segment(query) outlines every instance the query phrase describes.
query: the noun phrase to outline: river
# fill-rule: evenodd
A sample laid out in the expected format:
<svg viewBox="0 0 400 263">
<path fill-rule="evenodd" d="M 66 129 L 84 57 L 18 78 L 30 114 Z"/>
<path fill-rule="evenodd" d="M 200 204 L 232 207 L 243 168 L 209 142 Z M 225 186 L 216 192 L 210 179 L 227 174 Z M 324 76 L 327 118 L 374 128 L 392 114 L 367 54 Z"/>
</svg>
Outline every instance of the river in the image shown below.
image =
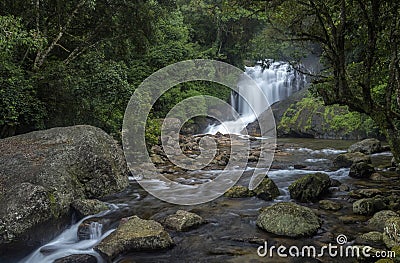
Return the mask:
<svg viewBox="0 0 400 263">
<path fill-rule="evenodd" d="M 102 227 L 97 235 L 92 236 L 92 240 L 78 241 L 77 233 L 79 222 L 68 229 L 54 240 L 45 246 L 37 250 L 35 255 L 24 262 L 52 262 L 55 258 L 75 253 L 85 253 L 97 255 L 91 248 L 96 244 L 116 227 L 120 218 L 135 215 L 145 219 L 151 219 L 158 220 L 180 209 L 188 210 L 197 213 L 205 219 L 207 223 L 193 230 L 186 232 L 180 232 L 168 231 L 176 244 L 172 249 L 162 251 L 138 252 L 122 256 L 114 262 L 260 262 L 306 262 L 289 260 L 285 258 L 262 258 L 257 255 L 257 248 L 266 241 L 271 245 L 314 245 L 318 247 L 329 242 L 335 243 L 336 236 L 340 234 L 346 235 L 349 241 L 354 240 L 357 235 L 365 230 L 365 222 L 369 217 L 355 216 L 352 212 L 352 203 L 348 195 L 348 190 L 363 188 L 378 188 L 384 191 L 396 189 L 396 185 L 393 181 L 379 182 L 368 180 L 359 180 L 348 177 L 348 169 L 334 169 L 332 162 L 333 158 L 346 150 L 352 141 L 308 139 L 288 139 L 278 139 L 278 150 L 268 175 L 279 187 L 281 195 L 273 201 L 265 201 L 256 197 L 242 198 L 230 198 L 222 196 L 210 202 L 194 206 L 179 206 L 160 201 L 143 190 L 135 181 L 131 181 L 129 188 L 123 192 L 108 198 L 105 201 L 112 205 L 112 210 L 100 216 L 101 219 L 92 218 L 89 220 L 101 222 Z M 293 181 L 302 176 L 317 171 L 326 172 L 333 179 L 339 180 L 343 184 L 350 188 L 343 191 L 336 187 L 331 188 L 331 192 L 326 198 L 343 204 L 343 208 L 335 212 L 318 209 L 318 204 L 309 203 L 305 205 L 314 209 L 323 221 L 323 225 L 314 237 L 295 239 L 275 236 L 259 229 L 255 224 L 260 208 L 279 202 L 291 200 L 287 188 Z M 390 162 L 391 156 L 389 152 L 372 155 L 373 164 L 377 167 L 386 165 Z M 210 170 L 190 173 L 185 176 L 186 180 L 196 181 L 200 178 L 211 178 L 214 171 Z M 250 162 L 244 174 L 238 184 L 247 185 L 249 177 L 245 175 L 253 169 Z M 354 222 L 345 224 L 338 218 L 345 215 L 354 216 Z M 382 168 L 380 172 L 389 176 L 395 176 L 391 173 Z M 322 258 L 321 262 L 336 262 L 326 258 Z M 302 165 L 301 169 L 294 169 L 295 165 Z M 63 244 L 59 240 L 67 240 Z"/>
</svg>

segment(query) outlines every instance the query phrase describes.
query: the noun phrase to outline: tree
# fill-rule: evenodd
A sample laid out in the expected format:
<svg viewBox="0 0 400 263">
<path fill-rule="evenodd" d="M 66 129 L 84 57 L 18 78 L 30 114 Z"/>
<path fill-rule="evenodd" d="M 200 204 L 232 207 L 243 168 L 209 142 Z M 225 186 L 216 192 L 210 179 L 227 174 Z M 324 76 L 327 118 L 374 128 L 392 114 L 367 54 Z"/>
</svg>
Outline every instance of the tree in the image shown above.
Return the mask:
<svg viewBox="0 0 400 263">
<path fill-rule="evenodd" d="M 292 42 L 317 43 L 322 49 L 321 61 L 326 68 L 314 76 L 313 85 L 314 90 L 322 97 L 327 105 L 335 104 L 346 105 L 352 110 L 368 114 L 376 122 L 384 133 L 390 145 L 396 161 L 400 164 L 400 20 L 400 5 L 399 1 L 373 0 L 337 0 L 333 1 L 313 0 L 296 1 L 292 0 L 259 2 L 263 9 L 267 6 L 270 28 L 272 28 L 276 39 Z"/>
<path fill-rule="evenodd" d="M 237 66 L 242 66 L 244 58 L 247 59 L 247 55 L 250 51 L 250 47 L 249 43 L 254 36 L 261 31 L 265 24 L 265 16 L 258 10 L 253 9 L 251 5 L 240 5 L 235 1 L 220 0 L 216 1 L 206 0 L 179 0 L 178 3 L 184 15 L 186 23 L 190 25 L 191 41 L 199 44 L 204 50 L 204 55 L 210 58 L 221 60 Z"/>
<path fill-rule="evenodd" d="M 0 138 L 12 135 L 16 132 L 19 127 L 26 126 L 33 128 L 43 128 L 43 119 L 45 112 L 43 103 L 39 100 L 35 89 L 29 75 L 24 70 L 22 66 L 28 55 L 38 49 L 42 44 L 44 40 L 35 36 L 35 32 L 25 30 L 21 23 L 21 19 L 11 16 L 0 16 L 0 105 Z"/>
</svg>

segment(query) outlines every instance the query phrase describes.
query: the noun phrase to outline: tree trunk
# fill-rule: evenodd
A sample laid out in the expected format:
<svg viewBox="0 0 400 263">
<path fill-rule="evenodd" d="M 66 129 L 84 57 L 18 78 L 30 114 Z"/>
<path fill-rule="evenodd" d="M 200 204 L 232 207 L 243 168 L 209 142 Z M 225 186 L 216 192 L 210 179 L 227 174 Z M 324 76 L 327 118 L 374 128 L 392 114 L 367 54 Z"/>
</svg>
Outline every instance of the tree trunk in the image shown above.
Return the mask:
<svg viewBox="0 0 400 263">
<path fill-rule="evenodd" d="M 394 157 L 397 164 L 400 164 L 400 130 L 398 125 L 395 125 L 400 122 L 399 118 L 387 118 L 387 115 L 382 111 L 375 111 L 375 114 L 371 115 L 371 117 L 375 122 L 375 123 L 379 125 L 380 130 L 383 132 L 390 147 Z"/>
<path fill-rule="evenodd" d="M 400 130 L 399 130 L 395 128 L 387 128 L 385 129 L 386 137 L 388 142 L 394 157 L 396 162 L 398 165 L 399 167 L 400 161 Z"/>
</svg>

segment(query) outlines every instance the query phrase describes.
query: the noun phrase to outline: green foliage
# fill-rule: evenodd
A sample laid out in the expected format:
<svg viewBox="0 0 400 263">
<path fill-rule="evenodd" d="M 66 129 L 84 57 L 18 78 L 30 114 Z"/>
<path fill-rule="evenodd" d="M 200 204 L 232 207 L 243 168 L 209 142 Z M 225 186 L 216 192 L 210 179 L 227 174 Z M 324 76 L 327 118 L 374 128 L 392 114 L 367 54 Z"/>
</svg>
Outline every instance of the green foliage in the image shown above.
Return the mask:
<svg viewBox="0 0 400 263">
<path fill-rule="evenodd" d="M 278 125 L 278 129 L 282 129 L 286 134 L 290 134 L 292 130 L 300 131 L 301 133 L 314 135 L 318 131 L 323 132 L 317 136 L 324 137 L 323 134 L 327 134 L 325 137 L 338 138 L 336 134 L 340 134 L 342 138 L 375 136 L 379 135 L 379 129 L 372 119 L 364 114 L 361 114 L 357 112 L 349 111 L 347 106 L 333 105 L 325 106 L 322 100 L 309 95 L 298 102 L 292 105 L 287 109 Z"/>
<path fill-rule="evenodd" d="M 36 49 L 42 44 L 43 40 L 36 37 L 35 32 L 25 30 L 21 23 L 21 19 L 10 16 L 0 16 L 0 87 L 0 138 L 11 135 L 18 129 L 22 129 L 27 127 L 38 128 L 43 128 L 43 119 L 45 116 L 45 111 L 44 106 L 38 98 L 32 82 L 27 72 L 23 70 L 24 57 L 19 58 L 21 54 L 26 54 Z"/>
<path fill-rule="evenodd" d="M 125 108 L 132 94 L 142 81 L 158 69 L 179 61 L 196 58 L 207 58 L 223 60 L 242 66 L 242 61 L 253 46 L 249 45 L 251 39 L 264 27 L 265 16 L 257 13 L 253 7 L 227 1 L 191 0 L 112 1 L 103 0 L 39 1 L 13 0 L 5 0 L 0 2 L 0 98 L 1 114 L 0 125 L 1 137 L 37 129 L 80 124 L 89 124 L 97 126 L 119 138 Z M 198 81 L 179 85 L 165 94 L 157 101 L 147 122 L 146 137 L 150 143 L 156 143 L 159 132 L 159 120 L 175 105 L 188 97 L 207 94 L 227 101 L 229 89 L 216 84 Z M 199 102 L 196 106 L 181 111 L 182 117 L 191 112 L 200 110 L 205 112 L 205 102 Z"/>
<path fill-rule="evenodd" d="M 160 120 L 153 117 L 154 116 L 149 116 L 149 117 L 146 122 L 145 132 L 145 136 L 146 144 L 149 146 L 154 145 L 159 143 L 159 139 L 161 135 L 161 122 Z"/>
</svg>

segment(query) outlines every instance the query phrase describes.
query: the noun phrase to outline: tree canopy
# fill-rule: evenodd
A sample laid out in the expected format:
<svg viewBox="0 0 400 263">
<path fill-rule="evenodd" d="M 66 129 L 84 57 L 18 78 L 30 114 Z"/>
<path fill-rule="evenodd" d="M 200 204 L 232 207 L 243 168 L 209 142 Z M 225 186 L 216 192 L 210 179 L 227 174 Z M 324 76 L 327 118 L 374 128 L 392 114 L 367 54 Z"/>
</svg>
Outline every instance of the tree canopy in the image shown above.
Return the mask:
<svg viewBox="0 0 400 263">
<path fill-rule="evenodd" d="M 273 41 L 300 46 L 304 49 L 317 45 L 321 52 L 320 57 L 323 68 L 320 72 L 313 72 L 313 89 L 324 101 L 328 105 L 335 104 L 346 105 L 352 110 L 368 114 L 378 124 L 386 136 L 398 162 L 400 161 L 400 50 L 399 46 L 400 38 L 400 5 L 399 1 L 375 0 L 337 0 L 333 1 L 313 0 L 297 1 L 289 0 L 281 1 L 266 1 L 258 3 L 260 10 L 266 10 L 269 24 L 267 34 Z"/>
</svg>

